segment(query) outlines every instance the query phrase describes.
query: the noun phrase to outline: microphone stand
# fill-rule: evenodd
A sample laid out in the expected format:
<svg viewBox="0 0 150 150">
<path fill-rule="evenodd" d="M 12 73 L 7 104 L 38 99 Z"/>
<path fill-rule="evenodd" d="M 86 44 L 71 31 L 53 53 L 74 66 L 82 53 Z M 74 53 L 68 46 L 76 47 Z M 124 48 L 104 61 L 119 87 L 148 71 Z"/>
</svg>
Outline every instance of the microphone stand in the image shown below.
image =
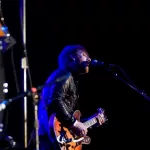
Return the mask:
<svg viewBox="0 0 150 150">
<path fill-rule="evenodd" d="M 15 97 L 10 99 L 4 100 L 0 103 L 0 112 L 5 109 L 7 105 L 8 105 L 12 102 L 19 99 L 20 98 L 26 97 L 28 96 L 32 96 L 33 100 L 34 98 L 35 113 L 35 117 L 37 117 L 37 113 L 38 109 L 37 107 L 39 99 L 38 93 L 36 93 L 44 88 L 44 87 L 51 86 L 53 83 L 60 82 L 69 77 L 70 75 L 70 73 L 68 73 L 68 74 L 56 79 L 56 80 L 53 81 L 49 83 L 47 83 L 37 87 L 38 88 L 33 87 L 29 90 L 20 94 L 19 95 Z M 37 118 L 34 119 L 37 121 Z"/>
<path fill-rule="evenodd" d="M 36 138 L 35 136 L 36 144 L 36 150 L 39 150 L 39 141 L 38 128 L 38 106 L 39 96 L 37 92 L 36 92 L 32 94 L 34 109 L 34 120 L 35 118 L 34 122 L 35 134 Z"/>
<path fill-rule="evenodd" d="M 38 128 L 38 105 L 39 97 L 37 92 L 41 90 L 45 87 L 47 86 L 51 86 L 52 84 L 56 82 L 60 82 L 69 77 L 70 75 L 70 73 L 66 74 L 68 75 L 60 76 L 62 77 L 55 79 L 57 80 L 52 81 L 49 83 L 47 83 L 37 87 L 38 88 L 32 87 L 31 90 L 29 90 L 20 94 L 17 96 L 13 98 L 7 100 L 3 100 L 2 104 L 1 102 L 0 105 L 0 114 L 1 112 L 1 111 L 5 109 L 7 105 L 8 105 L 12 102 L 19 99 L 20 98 L 26 97 L 28 96 L 32 96 L 34 105 L 34 113 L 35 121 L 34 119 L 35 123 L 36 139 L 36 150 L 39 150 L 39 143 Z"/>
<path fill-rule="evenodd" d="M 14 101 L 19 99 L 20 98 L 26 97 L 28 96 L 32 96 L 33 100 L 34 108 L 34 119 L 35 117 L 34 122 L 34 123 L 36 138 L 35 136 L 36 140 L 36 150 L 39 150 L 39 142 L 38 127 L 39 129 L 38 124 L 38 108 L 39 96 L 37 92 L 42 89 L 42 88 L 46 86 L 50 86 L 50 84 L 45 84 L 40 86 L 36 88 L 34 88 L 34 87 L 27 91 L 22 93 L 15 97 L 10 99 L 4 100 L 0 103 L 0 112 L 1 114 L 3 110 L 7 108 L 5 107 L 10 104 Z"/>
<path fill-rule="evenodd" d="M 21 20 L 22 33 L 23 39 L 22 39 L 24 51 L 24 56 L 21 60 L 21 67 L 23 70 L 23 91 L 26 92 L 27 90 L 27 70 L 29 69 L 28 64 L 27 57 L 26 42 L 26 0 L 21 0 L 20 8 Z M 24 96 L 24 146 L 26 149 L 28 144 L 27 137 L 28 137 L 27 134 L 27 98 L 28 97 Z"/>
<path fill-rule="evenodd" d="M 148 96 L 147 95 L 144 91 L 143 93 L 144 90 L 139 90 L 136 86 L 131 84 L 125 80 L 115 72 L 114 73 L 111 69 L 115 67 L 119 68 L 119 69 L 123 70 L 121 67 L 115 64 L 109 64 L 109 66 L 108 67 L 104 67 L 104 68 L 107 72 L 111 72 L 113 75 L 114 76 L 122 82 L 134 90 L 142 96 L 147 100 L 150 101 L 150 97 Z"/>
<path fill-rule="evenodd" d="M 23 36 L 23 43 L 24 53 L 24 57 L 22 59 L 23 78 L 24 84 L 23 82 L 24 98 L 24 147 L 27 148 L 28 144 L 27 135 L 28 131 L 27 133 L 27 98 L 26 94 L 28 93 L 27 90 L 27 72 L 28 70 L 29 80 L 32 88 L 32 82 L 31 80 L 29 66 L 28 59 L 26 47 L 26 0 L 21 0 L 21 9 L 20 7 L 21 13 L 20 11 L 21 15 L 22 26 Z M 34 107 L 35 126 L 36 136 L 36 150 L 39 150 L 39 146 L 38 129 L 38 104 L 37 106 L 38 100 L 38 94 L 34 92 L 33 91 L 32 95 Z"/>
<path fill-rule="evenodd" d="M 24 96 L 24 145 L 26 149 L 27 147 L 27 98 L 28 97 Z M 27 66 L 27 61 L 25 56 L 23 59 L 22 57 L 22 62 L 23 76 L 23 82 L 24 80 L 23 87 L 25 93 L 27 90 L 27 71 L 28 67 Z"/>
<path fill-rule="evenodd" d="M 26 92 L 24 92 L 13 98 L 7 100 L 3 100 L 0 104 L 0 114 L 6 107 L 6 106 L 10 104 L 14 101 L 19 99 L 20 98 L 26 97 L 28 96 L 32 96 L 34 105 L 34 114 L 35 118 L 34 123 L 35 121 L 34 125 L 36 134 L 36 150 L 39 150 L 39 143 L 38 128 L 38 105 L 39 97 L 37 91 L 37 89 L 40 90 L 45 86 L 43 85 L 36 89 L 37 88 L 31 88 L 31 90 L 29 90 Z"/>
</svg>

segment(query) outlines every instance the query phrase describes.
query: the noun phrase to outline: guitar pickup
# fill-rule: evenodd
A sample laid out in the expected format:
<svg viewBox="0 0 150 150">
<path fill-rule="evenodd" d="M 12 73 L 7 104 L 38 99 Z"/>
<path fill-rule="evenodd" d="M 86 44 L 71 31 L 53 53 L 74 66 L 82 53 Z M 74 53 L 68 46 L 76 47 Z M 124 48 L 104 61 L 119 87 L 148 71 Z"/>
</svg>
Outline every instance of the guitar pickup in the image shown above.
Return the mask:
<svg viewBox="0 0 150 150">
<path fill-rule="evenodd" d="M 66 140 L 66 143 L 72 142 L 72 138 L 68 139 L 64 139 Z"/>
<path fill-rule="evenodd" d="M 59 139 L 61 142 L 64 137 L 65 137 L 66 131 L 62 131 L 60 134 L 60 137 Z"/>
</svg>

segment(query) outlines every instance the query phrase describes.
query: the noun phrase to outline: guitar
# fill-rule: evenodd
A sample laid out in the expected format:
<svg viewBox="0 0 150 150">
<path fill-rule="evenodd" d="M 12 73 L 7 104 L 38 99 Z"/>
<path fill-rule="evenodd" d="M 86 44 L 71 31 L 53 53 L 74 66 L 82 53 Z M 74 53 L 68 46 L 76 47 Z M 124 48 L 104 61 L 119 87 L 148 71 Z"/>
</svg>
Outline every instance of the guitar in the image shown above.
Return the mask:
<svg viewBox="0 0 150 150">
<path fill-rule="evenodd" d="M 79 134 L 71 128 L 68 128 L 62 125 L 60 121 L 57 119 L 55 114 L 52 114 L 49 119 L 49 124 L 51 136 L 50 135 L 51 140 L 56 148 L 56 149 L 61 150 L 82 150 L 82 145 L 85 144 L 90 144 L 91 140 L 92 139 L 88 136 L 81 136 L 81 134 Z M 105 115 L 104 114 L 104 110 L 101 108 L 99 108 L 97 113 L 95 114 L 91 117 L 85 122 L 83 123 L 88 129 L 99 122 L 97 121 L 99 118 L 103 118 L 105 123 L 106 119 L 107 120 Z M 79 110 L 76 110 L 73 115 L 76 119 L 76 120 L 80 121 L 81 113 Z"/>
</svg>

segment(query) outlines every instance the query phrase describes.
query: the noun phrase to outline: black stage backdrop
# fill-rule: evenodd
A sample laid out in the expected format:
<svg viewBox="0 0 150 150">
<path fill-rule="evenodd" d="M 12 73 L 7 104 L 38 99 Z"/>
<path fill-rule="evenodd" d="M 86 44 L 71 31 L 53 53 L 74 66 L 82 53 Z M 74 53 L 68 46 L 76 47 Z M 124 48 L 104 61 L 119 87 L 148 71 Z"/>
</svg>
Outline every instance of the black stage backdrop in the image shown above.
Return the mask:
<svg viewBox="0 0 150 150">
<path fill-rule="evenodd" d="M 135 0 L 127 1 L 123 0 L 109 1 L 107 0 L 95 1 L 32 1 L 28 0 L 27 3 L 27 49 L 32 80 L 34 87 L 43 84 L 49 75 L 57 66 L 57 57 L 61 49 L 68 44 L 80 44 L 86 47 L 92 59 L 95 58 L 103 61 L 107 63 L 115 63 L 122 67 L 136 85 L 141 89 L 145 91 L 150 95 L 149 87 L 150 83 L 150 79 L 149 66 L 150 62 L 148 53 L 150 48 L 149 43 L 149 39 L 150 11 L 150 3 L 145 1 Z M 101 150 L 112 149 L 133 148 L 142 146 L 143 149 L 149 146 L 150 122 L 150 102 L 142 97 L 142 96 L 106 71 L 101 67 L 91 68 L 89 75 L 81 76 L 80 91 L 80 107 L 84 116 L 88 116 L 96 112 L 97 107 L 103 107 L 106 111 L 109 121 L 102 127 L 88 131 L 92 139 L 92 143 L 88 146 L 84 146 L 86 150 L 96 148 Z M 2 3 L 3 12 L 6 24 L 9 28 L 11 35 L 16 39 L 17 43 L 15 46 L 4 54 L 7 81 L 9 84 L 9 98 L 16 97 L 23 88 L 23 79 L 21 67 L 21 59 L 23 55 L 23 48 L 21 42 L 22 38 L 21 33 L 20 8 L 19 1 L 15 0 L 3 0 Z M 23 144 L 23 106 L 22 99 L 14 102 L 7 108 L 9 112 L 7 126 L 7 131 L 9 135 L 13 136 L 16 141 Z M 28 97 L 28 134 L 29 138 L 33 128 L 34 117 L 32 99 Z M 14 73 L 13 60 L 14 60 L 16 71 L 16 75 Z M 122 73 L 116 70 L 119 75 L 123 77 Z M 16 84 L 15 76 L 17 75 L 18 83 Z M 30 87 L 28 82 L 28 88 Z"/>
</svg>

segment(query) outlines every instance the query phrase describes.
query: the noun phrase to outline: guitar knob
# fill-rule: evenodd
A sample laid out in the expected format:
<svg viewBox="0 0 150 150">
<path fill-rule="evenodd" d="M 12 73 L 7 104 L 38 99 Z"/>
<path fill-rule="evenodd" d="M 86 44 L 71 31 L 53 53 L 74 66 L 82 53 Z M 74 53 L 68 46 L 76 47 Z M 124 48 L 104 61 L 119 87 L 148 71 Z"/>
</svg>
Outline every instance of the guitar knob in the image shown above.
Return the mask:
<svg viewBox="0 0 150 150">
<path fill-rule="evenodd" d="M 68 139 L 65 141 L 68 143 L 72 141 L 72 138 Z"/>
</svg>

